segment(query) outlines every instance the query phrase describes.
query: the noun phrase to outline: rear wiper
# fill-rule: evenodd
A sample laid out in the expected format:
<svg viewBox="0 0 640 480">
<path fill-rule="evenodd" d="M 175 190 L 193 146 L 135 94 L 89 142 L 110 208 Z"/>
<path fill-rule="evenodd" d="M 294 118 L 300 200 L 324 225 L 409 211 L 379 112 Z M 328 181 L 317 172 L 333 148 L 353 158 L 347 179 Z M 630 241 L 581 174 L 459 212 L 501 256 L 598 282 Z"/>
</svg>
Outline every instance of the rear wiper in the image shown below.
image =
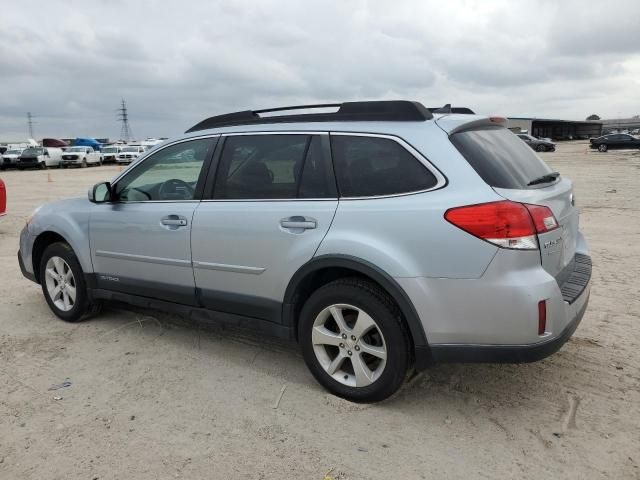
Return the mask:
<svg viewBox="0 0 640 480">
<path fill-rule="evenodd" d="M 554 181 L 560 176 L 560 172 L 552 172 L 547 174 L 546 174 L 536 178 L 528 183 L 527 186 L 530 186 L 545 183 L 549 183 Z"/>
</svg>

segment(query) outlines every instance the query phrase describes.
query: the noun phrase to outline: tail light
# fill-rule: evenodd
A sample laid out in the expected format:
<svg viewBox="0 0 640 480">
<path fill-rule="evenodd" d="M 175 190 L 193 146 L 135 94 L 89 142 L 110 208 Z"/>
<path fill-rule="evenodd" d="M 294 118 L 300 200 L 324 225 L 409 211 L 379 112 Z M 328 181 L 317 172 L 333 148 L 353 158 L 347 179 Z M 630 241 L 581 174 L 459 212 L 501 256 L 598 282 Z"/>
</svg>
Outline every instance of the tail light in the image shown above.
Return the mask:
<svg viewBox="0 0 640 480">
<path fill-rule="evenodd" d="M 444 216 L 447 221 L 470 234 L 503 248 L 530 250 L 538 249 L 537 235 L 558 228 L 558 224 L 553 214 L 549 208 L 544 206 L 519 203 L 505 200 L 501 201 L 453 208 L 446 211 Z"/>
</svg>

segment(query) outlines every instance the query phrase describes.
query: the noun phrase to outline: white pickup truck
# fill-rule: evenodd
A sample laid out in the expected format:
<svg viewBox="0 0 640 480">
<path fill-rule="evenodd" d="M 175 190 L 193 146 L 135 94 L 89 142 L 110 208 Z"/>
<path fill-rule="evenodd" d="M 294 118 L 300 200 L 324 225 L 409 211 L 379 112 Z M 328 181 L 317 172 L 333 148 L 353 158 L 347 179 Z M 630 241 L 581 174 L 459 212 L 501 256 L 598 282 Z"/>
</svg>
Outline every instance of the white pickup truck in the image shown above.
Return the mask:
<svg viewBox="0 0 640 480">
<path fill-rule="evenodd" d="M 105 163 L 112 162 L 116 162 L 118 156 L 122 150 L 122 146 L 118 145 L 111 145 L 107 146 L 103 146 L 101 152 L 102 150 L 103 162 Z"/>
<path fill-rule="evenodd" d="M 139 145 L 130 145 L 123 147 L 121 152 L 117 158 L 117 163 L 122 164 L 130 164 L 146 151 L 146 147 Z"/>
<path fill-rule="evenodd" d="M 68 166 L 72 166 L 85 167 L 89 165 L 102 165 L 102 154 L 91 147 L 83 146 L 75 146 L 64 151 L 60 163 L 60 167 L 65 168 Z"/>
</svg>

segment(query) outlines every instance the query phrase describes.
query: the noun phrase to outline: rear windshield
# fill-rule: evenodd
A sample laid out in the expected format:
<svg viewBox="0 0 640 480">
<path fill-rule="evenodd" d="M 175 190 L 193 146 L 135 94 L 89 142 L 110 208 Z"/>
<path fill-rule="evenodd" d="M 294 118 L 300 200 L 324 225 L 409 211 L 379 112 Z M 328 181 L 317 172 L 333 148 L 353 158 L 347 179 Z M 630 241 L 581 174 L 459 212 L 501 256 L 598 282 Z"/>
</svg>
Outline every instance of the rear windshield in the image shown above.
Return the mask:
<svg viewBox="0 0 640 480">
<path fill-rule="evenodd" d="M 492 187 L 511 189 L 527 189 L 529 182 L 546 174 L 551 173 L 551 169 L 540 159 L 528 145 L 507 129 L 500 127 L 486 127 L 488 128 L 470 130 L 457 133 L 451 136 L 451 141 L 485 182 Z"/>
</svg>

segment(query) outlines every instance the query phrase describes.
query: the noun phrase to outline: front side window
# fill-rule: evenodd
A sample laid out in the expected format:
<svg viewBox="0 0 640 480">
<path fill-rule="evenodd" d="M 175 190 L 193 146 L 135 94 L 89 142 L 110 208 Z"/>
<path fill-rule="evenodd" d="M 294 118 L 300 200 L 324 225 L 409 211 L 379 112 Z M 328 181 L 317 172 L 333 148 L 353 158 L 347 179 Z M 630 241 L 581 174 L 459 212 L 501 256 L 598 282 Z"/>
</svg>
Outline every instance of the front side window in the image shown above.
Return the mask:
<svg viewBox="0 0 640 480">
<path fill-rule="evenodd" d="M 429 189 L 437 185 L 437 178 L 414 156 L 395 140 L 385 138 L 362 136 L 338 135 L 331 135 L 331 148 L 341 197 L 357 197 L 380 196 L 415 192 Z"/>
<path fill-rule="evenodd" d="M 117 183 L 116 190 L 117 201 L 127 202 L 132 201 L 164 201 L 193 200 L 195 196 L 195 190 L 205 160 L 213 144 L 213 139 L 200 139 L 180 143 L 165 148 L 150 156 Z"/>
<path fill-rule="evenodd" d="M 325 157 L 319 136 L 299 134 L 275 134 L 271 135 L 244 135 L 230 136 L 226 138 L 217 173 L 214 189 L 214 199 L 274 199 L 319 198 L 335 197 L 335 186 L 330 164 Z"/>
</svg>

